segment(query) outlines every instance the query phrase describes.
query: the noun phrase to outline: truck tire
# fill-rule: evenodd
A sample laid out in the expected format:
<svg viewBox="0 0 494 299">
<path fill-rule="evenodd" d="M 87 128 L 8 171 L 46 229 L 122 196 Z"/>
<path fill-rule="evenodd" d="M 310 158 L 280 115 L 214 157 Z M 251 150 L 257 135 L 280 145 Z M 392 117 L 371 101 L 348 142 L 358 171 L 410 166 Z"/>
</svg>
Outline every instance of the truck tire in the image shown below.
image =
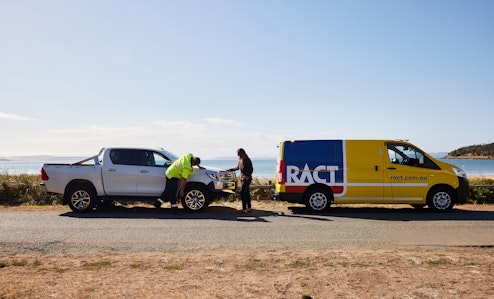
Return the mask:
<svg viewBox="0 0 494 299">
<path fill-rule="evenodd" d="M 328 210 L 333 200 L 331 194 L 325 189 L 321 187 L 313 187 L 307 191 L 306 196 L 306 207 L 310 209 L 311 211 L 316 212 L 322 212 Z"/>
<path fill-rule="evenodd" d="M 93 187 L 86 184 L 76 185 L 70 189 L 67 199 L 68 199 L 68 204 L 72 211 L 79 213 L 86 213 L 91 211 L 96 205 L 96 193 Z"/>
<path fill-rule="evenodd" d="M 435 187 L 429 191 L 427 198 L 427 204 L 429 208 L 437 212 L 446 212 L 452 209 L 455 203 L 455 199 L 453 191 L 449 188 L 445 187 Z"/>
<path fill-rule="evenodd" d="M 187 184 L 185 191 L 185 196 L 181 199 L 181 203 L 184 209 L 190 212 L 198 212 L 203 210 L 207 207 L 210 202 L 211 197 L 210 192 L 206 186 L 198 184 Z"/>
</svg>

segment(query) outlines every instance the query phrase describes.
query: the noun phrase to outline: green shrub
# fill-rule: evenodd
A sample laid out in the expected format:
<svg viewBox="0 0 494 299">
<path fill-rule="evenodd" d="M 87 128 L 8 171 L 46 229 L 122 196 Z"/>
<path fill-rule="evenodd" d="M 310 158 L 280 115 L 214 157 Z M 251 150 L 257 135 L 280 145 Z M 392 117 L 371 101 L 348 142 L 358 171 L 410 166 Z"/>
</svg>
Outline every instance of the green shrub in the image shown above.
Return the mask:
<svg viewBox="0 0 494 299">
<path fill-rule="evenodd" d="M 20 174 L 18 175 L 0 174 L 0 205 L 8 205 L 12 206 L 25 205 L 43 205 L 62 204 L 62 196 L 50 194 L 42 191 L 39 185 L 41 181 L 39 175 Z"/>
<path fill-rule="evenodd" d="M 494 204 L 494 189 L 481 186 L 494 185 L 494 180 L 486 178 L 477 178 L 469 180 L 470 186 L 479 186 L 477 187 L 470 187 L 470 202 L 480 204 Z"/>
</svg>

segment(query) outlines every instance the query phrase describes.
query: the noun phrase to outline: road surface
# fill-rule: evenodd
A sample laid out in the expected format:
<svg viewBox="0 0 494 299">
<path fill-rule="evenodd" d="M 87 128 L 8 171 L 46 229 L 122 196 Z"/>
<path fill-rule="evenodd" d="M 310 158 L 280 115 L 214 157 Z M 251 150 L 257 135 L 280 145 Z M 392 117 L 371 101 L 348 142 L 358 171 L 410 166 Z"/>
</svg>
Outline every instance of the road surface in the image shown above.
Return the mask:
<svg viewBox="0 0 494 299">
<path fill-rule="evenodd" d="M 0 208 L 0 247 L 3 252 L 79 252 L 99 250 L 108 250 L 123 252 L 161 251 L 165 252 L 227 250 L 278 250 L 364 248 L 369 249 L 393 248 L 403 246 L 457 246 L 494 247 L 494 206 L 459 206 L 448 213 L 434 213 L 427 209 L 417 210 L 404 206 L 400 208 L 376 207 L 337 207 L 322 215 L 311 214 L 301 206 L 291 206 L 287 204 L 284 208 L 265 206 L 246 215 L 241 214 L 235 209 L 225 206 L 211 206 L 203 213 L 173 215 L 169 209 L 156 210 L 150 207 L 135 207 L 131 208 L 115 206 L 105 207 L 88 214 L 73 213 L 66 207 L 39 209 Z"/>
</svg>

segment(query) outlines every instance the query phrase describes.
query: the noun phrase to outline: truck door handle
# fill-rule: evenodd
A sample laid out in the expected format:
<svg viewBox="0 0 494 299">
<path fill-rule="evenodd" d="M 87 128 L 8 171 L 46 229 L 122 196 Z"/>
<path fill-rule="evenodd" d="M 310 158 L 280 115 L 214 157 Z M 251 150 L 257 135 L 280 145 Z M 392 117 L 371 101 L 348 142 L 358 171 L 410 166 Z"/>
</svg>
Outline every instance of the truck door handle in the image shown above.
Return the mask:
<svg viewBox="0 0 494 299">
<path fill-rule="evenodd" d="M 116 169 L 112 168 L 111 168 L 106 171 L 110 172 L 116 172 Z"/>
<path fill-rule="evenodd" d="M 140 173 L 149 173 L 149 171 L 147 170 L 140 170 Z"/>
</svg>

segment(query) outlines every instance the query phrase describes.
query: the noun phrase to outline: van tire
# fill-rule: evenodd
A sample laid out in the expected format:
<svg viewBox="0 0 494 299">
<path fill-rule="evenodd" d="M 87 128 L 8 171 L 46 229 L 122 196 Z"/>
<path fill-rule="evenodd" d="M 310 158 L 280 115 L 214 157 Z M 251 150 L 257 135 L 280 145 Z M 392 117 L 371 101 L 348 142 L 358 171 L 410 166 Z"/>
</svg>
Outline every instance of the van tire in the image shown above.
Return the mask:
<svg viewBox="0 0 494 299">
<path fill-rule="evenodd" d="M 322 212 L 328 210 L 333 200 L 330 192 L 322 187 L 313 187 L 307 191 L 306 195 L 306 199 L 305 203 L 307 208 L 314 212 Z"/>
<path fill-rule="evenodd" d="M 184 209 L 190 212 L 198 212 L 204 210 L 209 204 L 211 200 L 211 196 L 210 192 L 206 186 L 199 184 L 187 184 L 185 190 L 185 196 L 181 199 L 181 203 Z"/>
<path fill-rule="evenodd" d="M 454 192 L 450 189 L 452 188 L 438 186 L 440 187 L 435 187 L 430 190 L 427 197 L 427 204 L 429 208 L 437 212 L 446 212 L 452 209 L 454 205 L 456 200 L 454 196 Z"/>
<path fill-rule="evenodd" d="M 86 213 L 92 211 L 96 204 L 97 199 L 96 198 L 96 193 L 94 189 L 91 185 L 87 184 L 78 184 L 70 189 L 67 195 L 67 200 L 68 204 L 72 211 L 79 213 Z"/>
</svg>

